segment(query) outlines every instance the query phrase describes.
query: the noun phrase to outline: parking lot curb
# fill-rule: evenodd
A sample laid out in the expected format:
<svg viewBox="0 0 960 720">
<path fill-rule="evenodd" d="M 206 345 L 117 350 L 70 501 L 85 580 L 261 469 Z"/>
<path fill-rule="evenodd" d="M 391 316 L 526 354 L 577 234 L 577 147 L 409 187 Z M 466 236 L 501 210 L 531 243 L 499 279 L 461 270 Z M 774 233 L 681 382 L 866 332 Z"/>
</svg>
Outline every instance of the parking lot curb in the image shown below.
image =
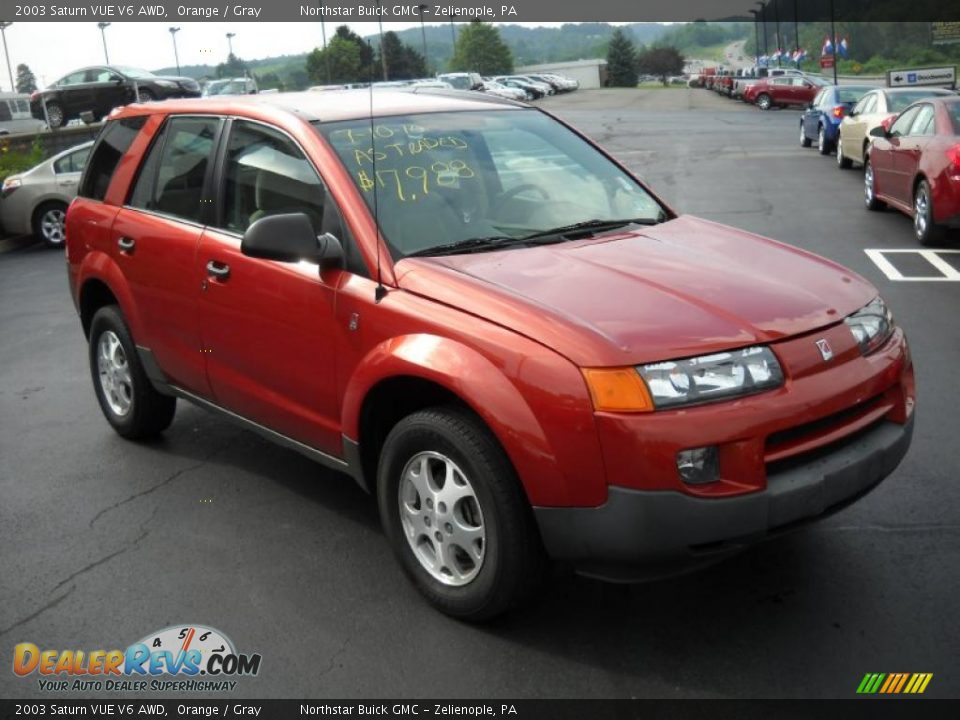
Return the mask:
<svg viewBox="0 0 960 720">
<path fill-rule="evenodd" d="M 0 239 L 0 254 L 10 252 L 30 245 L 36 242 L 34 237 L 27 235 L 21 236 Z"/>
</svg>

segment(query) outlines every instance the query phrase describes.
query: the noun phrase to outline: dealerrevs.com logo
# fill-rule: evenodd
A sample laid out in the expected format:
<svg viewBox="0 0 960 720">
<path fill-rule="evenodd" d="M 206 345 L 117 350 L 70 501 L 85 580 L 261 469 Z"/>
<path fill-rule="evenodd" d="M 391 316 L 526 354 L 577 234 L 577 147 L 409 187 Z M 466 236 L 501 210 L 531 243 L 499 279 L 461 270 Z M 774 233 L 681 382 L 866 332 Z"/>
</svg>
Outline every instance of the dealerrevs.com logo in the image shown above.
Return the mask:
<svg viewBox="0 0 960 720">
<path fill-rule="evenodd" d="M 41 650 L 36 644 L 27 642 L 17 644 L 14 649 L 13 670 L 17 676 L 27 677 L 37 673 L 39 690 L 54 692 L 87 691 L 120 691 L 124 692 L 157 691 L 232 691 L 237 685 L 236 677 L 256 676 L 260 670 L 261 654 L 238 654 L 233 644 L 223 633 L 209 627 L 185 624 L 166 628 L 147 636 L 123 650 Z"/>
</svg>

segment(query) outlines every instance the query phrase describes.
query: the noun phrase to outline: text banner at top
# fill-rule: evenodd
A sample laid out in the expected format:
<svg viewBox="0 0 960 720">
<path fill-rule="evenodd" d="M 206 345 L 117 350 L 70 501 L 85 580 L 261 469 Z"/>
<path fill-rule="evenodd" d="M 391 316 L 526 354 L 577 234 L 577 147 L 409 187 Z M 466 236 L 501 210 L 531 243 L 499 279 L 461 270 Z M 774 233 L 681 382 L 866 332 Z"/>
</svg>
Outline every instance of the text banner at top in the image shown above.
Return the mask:
<svg viewBox="0 0 960 720">
<path fill-rule="evenodd" d="M 509 0 L 505 2 L 408 3 L 368 0 L 342 0 L 334 2 L 304 2 L 300 0 L 278 0 L 234 2 L 196 0 L 119 3 L 66 0 L 16 2 L 0 0 L 0 19 L 7 21 L 120 21 L 159 22 L 179 21 L 284 22 L 328 21 L 332 22 L 423 21 L 427 23 L 480 21 L 501 23 L 522 22 L 665 22 L 739 20 L 753 20 L 758 4 L 750 0 L 584 0 Z M 908 3 L 881 3 L 874 0 L 796 0 L 779 7 L 779 22 L 844 21 L 893 22 L 927 22 L 960 20 L 960 3 L 940 0 L 912 0 Z"/>
</svg>

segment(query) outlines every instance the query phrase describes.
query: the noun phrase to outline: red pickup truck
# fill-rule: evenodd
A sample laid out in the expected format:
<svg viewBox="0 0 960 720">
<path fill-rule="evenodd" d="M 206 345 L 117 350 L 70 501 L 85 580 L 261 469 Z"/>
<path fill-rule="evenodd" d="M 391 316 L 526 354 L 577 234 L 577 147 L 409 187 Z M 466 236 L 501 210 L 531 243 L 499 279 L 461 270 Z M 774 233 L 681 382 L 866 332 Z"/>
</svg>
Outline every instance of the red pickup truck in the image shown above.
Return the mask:
<svg viewBox="0 0 960 720">
<path fill-rule="evenodd" d="M 809 105 L 822 87 L 831 84 L 826 79 L 811 75 L 803 76 L 784 76 L 767 78 L 746 87 L 743 93 L 744 102 L 755 103 L 761 110 L 768 110 L 774 107 L 781 107 L 794 105 L 805 106 Z"/>
<path fill-rule="evenodd" d="M 836 510 L 874 487 L 900 463 L 911 441 L 915 396 L 912 364 L 905 337 L 871 283 L 832 262 L 744 231 L 676 213 L 619 163 L 561 120 L 516 102 L 424 92 L 343 90 L 134 104 L 113 112 L 101 131 L 66 219 L 68 279 L 87 344 L 92 381 L 102 414 L 119 435 L 133 440 L 158 435 L 172 423 L 178 400 L 191 402 L 352 477 L 376 497 L 383 527 L 399 563 L 425 597 L 443 612 L 473 621 L 501 613 L 535 590 L 548 557 L 595 576 L 622 579 L 715 561 L 759 537 Z"/>
</svg>

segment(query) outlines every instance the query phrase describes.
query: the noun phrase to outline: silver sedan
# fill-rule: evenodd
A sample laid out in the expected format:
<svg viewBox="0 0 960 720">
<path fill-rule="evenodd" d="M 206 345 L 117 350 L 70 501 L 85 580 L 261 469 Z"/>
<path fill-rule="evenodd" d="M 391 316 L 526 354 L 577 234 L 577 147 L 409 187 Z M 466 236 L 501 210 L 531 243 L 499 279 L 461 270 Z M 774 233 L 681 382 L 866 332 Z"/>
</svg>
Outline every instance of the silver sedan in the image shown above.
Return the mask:
<svg viewBox="0 0 960 720">
<path fill-rule="evenodd" d="M 8 176 L 0 189 L 0 221 L 8 234 L 23 235 L 32 234 L 50 247 L 62 247 L 64 240 L 64 220 L 67 207 L 76 195 L 81 174 L 93 143 L 89 141 L 62 152 L 24 172 Z"/>
</svg>

